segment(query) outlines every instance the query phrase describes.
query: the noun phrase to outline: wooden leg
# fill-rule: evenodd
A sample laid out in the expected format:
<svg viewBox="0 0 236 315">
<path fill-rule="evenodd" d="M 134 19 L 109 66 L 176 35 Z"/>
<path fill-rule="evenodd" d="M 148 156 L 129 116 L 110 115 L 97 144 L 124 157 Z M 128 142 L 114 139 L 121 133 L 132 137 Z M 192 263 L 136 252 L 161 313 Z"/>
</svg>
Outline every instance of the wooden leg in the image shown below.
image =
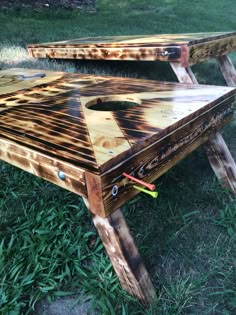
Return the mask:
<svg viewBox="0 0 236 315">
<path fill-rule="evenodd" d="M 186 67 L 186 68 L 181 66 L 178 62 L 171 62 L 170 64 L 173 70 L 177 77 L 179 82 L 182 83 L 198 84 L 198 82 L 192 71 L 190 67 Z"/>
<path fill-rule="evenodd" d="M 156 296 L 155 290 L 150 279 L 147 271 L 139 254 L 122 213 L 119 208 L 113 214 L 106 218 L 103 218 L 93 214 L 93 221 L 96 227 L 107 252 L 122 286 L 129 294 L 139 299 L 144 305 L 150 304 Z M 89 203 L 85 200 L 87 207 Z"/>
<path fill-rule="evenodd" d="M 221 56 L 216 58 L 217 60 L 222 73 L 228 86 L 232 86 L 232 87 L 236 86 L 236 71 L 234 66 L 232 62 L 228 56 L 226 55 Z"/>
<path fill-rule="evenodd" d="M 221 182 L 223 186 L 230 189 L 236 194 L 236 165 L 234 160 L 221 134 L 218 132 L 211 136 L 205 144 L 204 147 L 209 160 L 211 166 L 217 177 Z M 197 80 L 189 67 L 185 68 L 180 66 L 175 63 L 170 63 L 170 64 L 178 79 L 182 83 L 187 83 L 192 82 L 192 84 L 198 84 Z"/>
<path fill-rule="evenodd" d="M 230 187 L 232 191 L 236 194 L 236 168 L 234 160 L 221 134 L 218 132 L 211 136 L 208 141 L 204 146 L 206 152 L 211 165 L 217 177 L 222 183 L 223 187 Z"/>
</svg>

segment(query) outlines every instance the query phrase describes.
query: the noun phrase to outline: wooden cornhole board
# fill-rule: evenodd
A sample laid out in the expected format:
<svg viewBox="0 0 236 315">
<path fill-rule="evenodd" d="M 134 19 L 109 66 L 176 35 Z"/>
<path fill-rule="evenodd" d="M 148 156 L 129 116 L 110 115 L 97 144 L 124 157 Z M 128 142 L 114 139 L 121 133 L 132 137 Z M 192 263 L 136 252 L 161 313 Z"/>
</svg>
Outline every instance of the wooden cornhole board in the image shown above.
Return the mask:
<svg viewBox="0 0 236 315">
<path fill-rule="evenodd" d="M 236 192 L 236 167 L 226 145 L 217 130 L 229 122 L 233 116 L 233 104 L 236 92 L 234 88 L 148 81 L 125 78 L 109 77 L 46 71 L 40 70 L 13 69 L 0 71 L 0 159 L 58 185 L 83 197 L 92 215 L 93 220 L 124 289 L 145 303 L 149 303 L 155 296 L 155 291 L 133 241 L 119 207 L 139 192 L 133 188 L 134 182 L 121 175 L 125 172 L 149 183 L 156 179 L 200 145 L 208 141 L 207 150 L 210 162 L 215 172 L 224 184 Z M 104 109 L 104 102 L 122 101 L 125 105 L 129 102 L 136 103 L 134 107 L 114 111 L 96 109 Z"/>
<path fill-rule="evenodd" d="M 139 35 L 125 36 L 111 36 L 89 37 L 57 42 L 32 44 L 28 45 L 28 51 L 30 55 L 36 58 L 76 59 L 117 60 L 150 61 L 162 61 L 169 62 L 179 81 L 183 83 L 198 83 L 192 72 L 190 66 L 212 58 L 216 59 L 223 75 L 226 81 L 229 86 L 236 86 L 236 71 L 230 59 L 227 54 L 236 50 L 236 32 L 205 32 L 203 33 L 173 34 Z"/>
</svg>

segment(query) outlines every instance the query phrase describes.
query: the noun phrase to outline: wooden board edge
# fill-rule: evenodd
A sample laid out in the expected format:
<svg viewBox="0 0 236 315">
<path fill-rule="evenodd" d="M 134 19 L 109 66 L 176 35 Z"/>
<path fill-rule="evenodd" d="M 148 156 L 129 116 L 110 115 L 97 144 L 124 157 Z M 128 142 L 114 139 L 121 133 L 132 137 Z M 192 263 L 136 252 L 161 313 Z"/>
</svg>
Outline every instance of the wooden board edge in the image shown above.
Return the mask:
<svg viewBox="0 0 236 315">
<path fill-rule="evenodd" d="M 181 54 L 180 65 L 183 67 L 188 67 L 189 63 L 189 48 L 187 44 L 183 44 L 182 46 L 181 44 Z M 172 62 L 171 60 L 170 62 Z M 173 62 L 175 62 L 174 60 Z M 179 62 L 178 63 L 179 65 Z"/>
<path fill-rule="evenodd" d="M 28 53 L 34 58 L 39 58 L 62 59 L 72 59 L 99 60 L 107 60 L 148 61 L 180 61 L 181 55 L 181 46 L 159 46 L 155 47 L 121 47 L 123 48 L 116 47 L 112 48 L 100 47 L 91 48 L 71 47 L 28 47 Z"/>
<path fill-rule="evenodd" d="M 84 197 L 87 197 L 87 190 L 85 181 L 84 170 L 67 163 L 55 158 L 45 155 L 34 150 L 30 149 L 6 139 L 0 138 L 0 160 L 4 161 L 8 163 L 32 174 L 44 179 L 65 189 Z"/>
</svg>

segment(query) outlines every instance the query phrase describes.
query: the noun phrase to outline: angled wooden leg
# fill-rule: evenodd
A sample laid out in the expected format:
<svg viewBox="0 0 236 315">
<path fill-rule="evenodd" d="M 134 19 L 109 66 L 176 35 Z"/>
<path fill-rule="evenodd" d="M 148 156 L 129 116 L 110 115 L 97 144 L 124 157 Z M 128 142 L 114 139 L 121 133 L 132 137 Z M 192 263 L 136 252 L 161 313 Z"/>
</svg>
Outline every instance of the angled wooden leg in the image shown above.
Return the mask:
<svg viewBox="0 0 236 315">
<path fill-rule="evenodd" d="M 198 82 L 192 71 L 190 67 L 183 67 L 177 62 L 170 62 L 170 64 L 175 74 L 178 79 L 179 82 L 182 83 L 198 84 Z"/>
<path fill-rule="evenodd" d="M 223 187 L 230 187 L 233 192 L 236 193 L 236 170 L 235 163 L 229 150 L 221 134 L 218 132 L 211 136 L 208 141 L 204 146 L 206 152 L 211 165 L 213 169 L 219 180 L 221 180 Z"/>
<path fill-rule="evenodd" d="M 232 87 L 236 86 L 236 71 L 234 66 L 232 62 L 228 56 L 226 55 L 221 56 L 216 58 L 217 60 L 222 73 L 228 86 L 232 86 Z"/>
<path fill-rule="evenodd" d="M 93 221 L 96 227 L 117 275 L 124 290 L 125 290 L 131 295 L 139 299 L 144 305 L 150 304 L 156 296 L 155 290 L 150 279 L 147 271 L 139 254 L 122 213 L 119 208 L 113 214 L 106 218 L 103 218 L 93 214 Z M 87 207 L 89 203 L 85 200 Z"/>
<path fill-rule="evenodd" d="M 211 136 L 205 144 L 204 147 L 209 160 L 210 164 L 218 179 L 219 179 L 223 186 L 230 189 L 236 194 L 236 165 L 234 160 L 221 134 L 218 132 Z M 190 67 L 185 68 L 180 66 L 175 63 L 170 63 L 170 64 L 176 75 L 180 83 L 188 83 L 192 80 L 192 84 L 198 84 L 197 80 L 192 72 Z"/>
</svg>

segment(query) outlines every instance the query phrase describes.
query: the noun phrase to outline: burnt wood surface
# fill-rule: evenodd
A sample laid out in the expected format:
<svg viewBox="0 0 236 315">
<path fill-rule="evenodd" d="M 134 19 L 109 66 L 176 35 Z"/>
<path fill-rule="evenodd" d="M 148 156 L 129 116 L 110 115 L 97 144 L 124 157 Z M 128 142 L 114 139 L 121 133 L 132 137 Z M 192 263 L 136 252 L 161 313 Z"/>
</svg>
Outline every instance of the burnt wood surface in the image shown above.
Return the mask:
<svg viewBox="0 0 236 315">
<path fill-rule="evenodd" d="M 122 176 L 122 172 L 132 173 L 138 178 L 151 182 L 161 175 L 190 152 L 207 140 L 210 135 L 232 119 L 235 88 L 161 82 L 124 78 L 95 76 L 91 75 L 21 69 L 0 70 L 0 158 L 10 163 L 89 199 L 91 211 L 102 217 L 106 217 L 138 192 L 133 187 L 133 182 Z M 99 111 L 89 108 L 94 105 L 101 106 L 107 101 L 133 101 L 137 106 L 125 110 Z M 115 195 L 113 186 L 119 189 Z"/>
<path fill-rule="evenodd" d="M 236 32 L 206 32 L 204 33 L 174 34 L 142 35 L 120 36 L 111 36 L 89 37 L 57 42 L 32 44 L 28 45 L 28 51 L 30 55 L 36 58 L 80 59 L 116 60 L 137 60 L 156 61 L 154 60 L 177 62 L 186 67 L 193 64 L 198 63 L 213 57 L 224 55 L 236 49 Z"/>
</svg>

